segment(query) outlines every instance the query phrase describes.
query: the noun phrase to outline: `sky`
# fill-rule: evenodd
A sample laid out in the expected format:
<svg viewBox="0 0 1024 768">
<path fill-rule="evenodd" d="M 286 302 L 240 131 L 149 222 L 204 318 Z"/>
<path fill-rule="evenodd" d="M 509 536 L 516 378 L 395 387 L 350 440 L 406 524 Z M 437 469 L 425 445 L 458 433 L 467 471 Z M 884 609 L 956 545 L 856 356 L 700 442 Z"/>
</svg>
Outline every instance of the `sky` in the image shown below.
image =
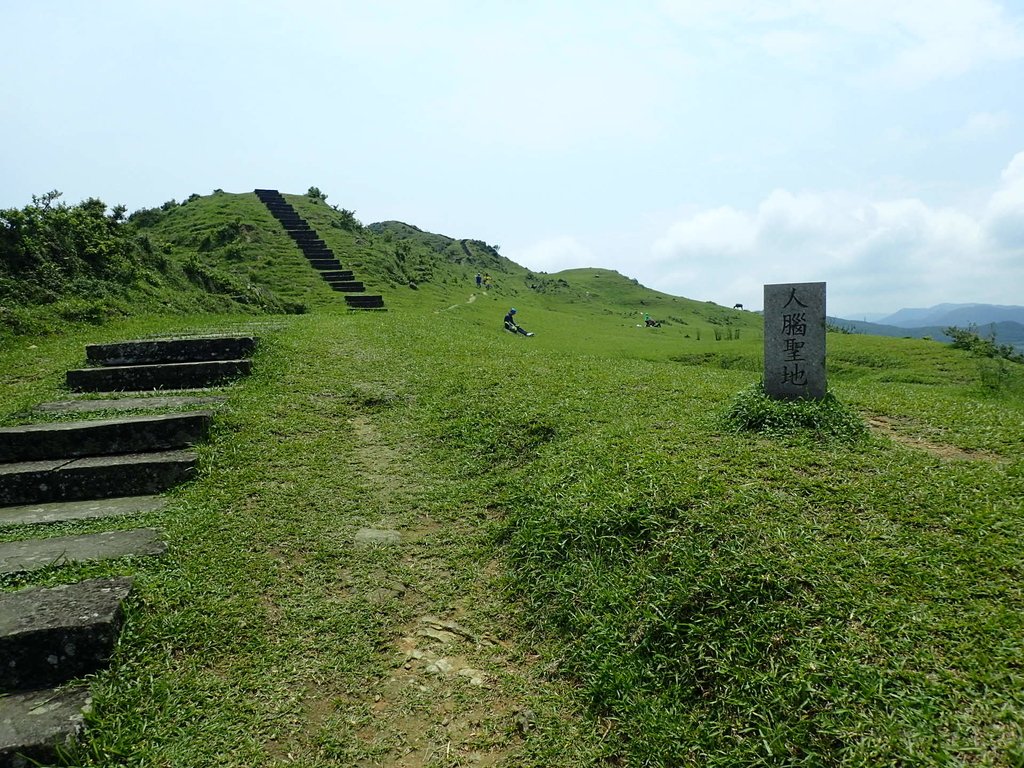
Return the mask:
<svg viewBox="0 0 1024 768">
<path fill-rule="evenodd" d="M 610 268 L 673 295 L 759 310 L 765 283 L 827 282 L 829 314 L 855 319 L 941 303 L 1024 304 L 1024 0 L 408 0 L 127 0 L 0 0 L 0 208 L 20 208 L 48 190 L 60 190 L 69 204 L 92 196 L 134 210 L 213 191 L 246 192 L 261 186 L 298 194 L 314 185 L 364 223 L 396 219 L 452 237 L 484 240 L 521 265 L 543 273 L 581 267 Z"/>
</svg>

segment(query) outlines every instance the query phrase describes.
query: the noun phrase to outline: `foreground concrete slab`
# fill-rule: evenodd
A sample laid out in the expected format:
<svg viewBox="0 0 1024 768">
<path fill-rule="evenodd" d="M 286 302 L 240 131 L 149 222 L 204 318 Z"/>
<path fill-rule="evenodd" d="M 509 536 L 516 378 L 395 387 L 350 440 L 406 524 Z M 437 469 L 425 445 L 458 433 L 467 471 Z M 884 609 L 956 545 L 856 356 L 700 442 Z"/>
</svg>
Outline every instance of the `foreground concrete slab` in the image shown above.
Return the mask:
<svg viewBox="0 0 1024 768">
<path fill-rule="evenodd" d="M 72 391 L 89 392 L 142 391 L 149 390 L 201 388 L 223 383 L 251 372 L 251 359 L 236 359 L 198 362 L 115 366 L 69 370 L 66 374 L 67 385 Z"/>
<path fill-rule="evenodd" d="M 118 411 L 190 408 L 204 408 L 226 402 L 226 396 L 185 396 L 130 397 L 81 400 L 68 400 L 45 403 L 35 406 L 34 411 L 48 413 L 85 413 L 101 411 Z"/>
<path fill-rule="evenodd" d="M 36 690 L 57 685 L 93 672 L 107 665 L 123 624 L 123 602 L 131 592 L 133 582 L 127 578 L 101 578 L 50 588 L 34 587 L 0 595 L 0 656 L 4 661 L 0 666 L 0 691 Z"/>
<path fill-rule="evenodd" d="M 88 688 L 83 685 L 55 690 L 45 690 L 0 696 L 0 766 L 7 768 L 27 768 L 31 766 L 52 764 L 59 759 L 58 750 L 70 746 L 81 738 L 84 728 L 84 717 L 91 704 Z"/>
<path fill-rule="evenodd" d="M 98 457 L 0 464 L 0 507 L 17 506 L 63 501 L 72 501 L 158 494 L 188 479 L 195 471 L 197 460 L 195 454 L 188 451 L 166 451 L 162 452 Z"/>
<path fill-rule="evenodd" d="M 168 502 L 161 496 L 149 495 L 82 501 L 58 502 L 10 507 L 0 507 L 0 527 L 19 525 L 41 525 L 79 520 L 98 519 L 158 511 L 164 508 Z"/>
<path fill-rule="evenodd" d="M 212 418 L 212 411 L 154 415 L 127 416 L 115 419 L 49 423 L 0 428 L 0 462 L 32 461 L 46 459 L 163 451 L 187 447 L 202 441 L 208 434 Z"/>
<path fill-rule="evenodd" d="M 115 531 L 92 534 L 0 543 L 0 574 L 26 573 L 52 565 L 112 559 L 131 556 L 156 556 L 164 554 L 167 547 L 158 530 L 142 528 L 126 531 Z"/>
<path fill-rule="evenodd" d="M 136 340 L 105 344 L 86 345 L 87 360 L 94 364 L 106 366 L 118 366 L 182 362 L 195 362 L 217 360 L 235 360 L 252 356 L 257 340 L 250 336 L 218 336 L 170 339 Z"/>
</svg>

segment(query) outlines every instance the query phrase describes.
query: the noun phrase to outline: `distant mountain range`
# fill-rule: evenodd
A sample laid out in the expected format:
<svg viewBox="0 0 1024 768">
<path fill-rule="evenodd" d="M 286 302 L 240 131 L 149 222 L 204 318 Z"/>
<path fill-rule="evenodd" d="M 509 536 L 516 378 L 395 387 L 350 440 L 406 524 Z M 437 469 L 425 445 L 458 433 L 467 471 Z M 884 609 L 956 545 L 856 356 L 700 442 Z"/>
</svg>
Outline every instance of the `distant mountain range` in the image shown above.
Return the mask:
<svg viewBox="0 0 1024 768">
<path fill-rule="evenodd" d="M 896 326 L 903 328 L 916 328 L 928 326 L 951 326 L 964 327 L 975 325 L 979 327 L 993 323 L 1010 322 L 1024 324 L 1024 306 L 993 305 L 985 304 L 952 304 L 946 303 L 923 309 L 906 308 L 875 320 L 878 324 Z"/>
<path fill-rule="evenodd" d="M 872 322 L 859 321 L 840 318 L 829 318 L 829 322 L 836 326 L 858 333 L 887 336 L 920 338 L 927 337 L 942 340 L 951 340 L 942 331 L 952 326 L 961 328 L 976 327 L 979 334 L 983 336 L 994 335 L 998 343 L 1010 344 L 1020 351 L 1024 351 L 1024 306 L 977 304 L 941 304 L 928 308 L 905 308 Z"/>
</svg>

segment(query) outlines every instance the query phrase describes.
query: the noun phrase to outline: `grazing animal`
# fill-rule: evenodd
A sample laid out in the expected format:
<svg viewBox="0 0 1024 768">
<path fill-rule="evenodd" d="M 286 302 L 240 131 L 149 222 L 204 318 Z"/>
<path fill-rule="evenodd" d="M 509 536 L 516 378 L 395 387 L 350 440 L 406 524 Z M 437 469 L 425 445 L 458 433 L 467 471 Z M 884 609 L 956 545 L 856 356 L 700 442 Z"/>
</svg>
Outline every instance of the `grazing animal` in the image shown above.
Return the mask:
<svg viewBox="0 0 1024 768">
<path fill-rule="evenodd" d="M 742 310 L 743 308 L 743 304 L 739 303 L 736 303 L 733 308 L 736 309 Z"/>
</svg>

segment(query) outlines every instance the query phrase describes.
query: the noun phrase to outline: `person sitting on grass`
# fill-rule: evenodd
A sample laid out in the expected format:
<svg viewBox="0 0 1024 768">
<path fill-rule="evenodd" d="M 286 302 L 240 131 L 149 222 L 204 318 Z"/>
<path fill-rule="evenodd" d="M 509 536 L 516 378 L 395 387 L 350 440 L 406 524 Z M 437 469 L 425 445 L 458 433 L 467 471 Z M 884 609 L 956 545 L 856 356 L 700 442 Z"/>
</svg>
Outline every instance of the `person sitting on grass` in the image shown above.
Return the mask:
<svg viewBox="0 0 1024 768">
<path fill-rule="evenodd" d="M 509 310 L 504 319 L 504 326 L 506 330 L 515 333 L 519 333 L 526 336 L 532 336 L 535 334 L 528 332 L 517 324 L 514 317 L 517 313 L 517 311 L 514 307 Z"/>
</svg>

